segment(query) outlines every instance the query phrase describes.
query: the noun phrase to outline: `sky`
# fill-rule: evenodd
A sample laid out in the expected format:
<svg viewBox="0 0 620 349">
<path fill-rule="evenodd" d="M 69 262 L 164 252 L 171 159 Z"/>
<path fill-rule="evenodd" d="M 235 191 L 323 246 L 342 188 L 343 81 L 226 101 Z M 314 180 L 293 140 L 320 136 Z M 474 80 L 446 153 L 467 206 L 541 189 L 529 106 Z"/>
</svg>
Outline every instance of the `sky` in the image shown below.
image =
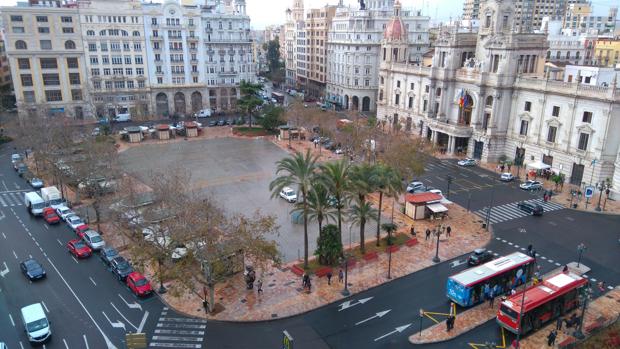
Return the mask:
<svg viewBox="0 0 620 349">
<path fill-rule="evenodd" d="M 276 24 L 284 24 L 285 20 L 285 9 L 293 5 L 293 0 L 246 0 L 248 14 L 251 18 L 251 25 L 253 29 L 264 29 L 265 25 Z M 412 8 L 421 9 L 424 15 L 430 16 L 433 21 L 445 21 L 460 16 L 462 13 L 463 0 L 400 0 L 404 8 Z M 595 15 L 606 15 L 610 6 L 615 4 L 617 6 L 619 0 L 594 0 L 592 3 Z M 306 9 L 322 7 L 327 4 L 333 5 L 338 3 L 338 0 L 304 0 Z M 0 0 L 0 6 L 9 6 L 14 5 L 18 0 Z M 358 0 L 344 0 L 344 5 L 353 5 L 358 6 Z M 154 2 L 161 2 L 161 0 L 154 0 Z"/>
</svg>

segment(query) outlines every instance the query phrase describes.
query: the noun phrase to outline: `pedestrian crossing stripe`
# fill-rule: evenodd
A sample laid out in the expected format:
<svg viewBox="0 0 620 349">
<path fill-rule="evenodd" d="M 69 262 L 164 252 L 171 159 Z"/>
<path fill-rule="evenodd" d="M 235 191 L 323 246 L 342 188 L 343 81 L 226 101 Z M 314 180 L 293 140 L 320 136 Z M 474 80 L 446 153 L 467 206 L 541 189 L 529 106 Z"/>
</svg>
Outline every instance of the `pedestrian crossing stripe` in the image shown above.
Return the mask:
<svg viewBox="0 0 620 349">
<path fill-rule="evenodd" d="M 490 223 L 495 224 L 514 219 L 525 217 L 531 215 L 517 207 L 518 202 L 515 202 L 494 207 L 491 209 L 491 213 L 489 219 Z M 563 205 L 553 202 L 543 202 L 545 200 L 537 199 L 523 201 L 529 203 L 538 204 L 542 206 L 545 212 L 547 212 L 564 209 Z M 488 214 L 488 208 L 484 208 L 474 212 L 483 219 L 486 219 Z"/>
<path fill-rule="evenodd" d="M 169 316 L 166 308 L 160 315 L 148 348 L 187 348 L 200 349 L 204 340 L 207 324 L 207 320 L 194 318 L 174 317 Z"/>
<path fill-rule="evenodd" d="M 4 193 L 0 193 L 0 205 L 2 205 L 2 207 L 9 207 L 19 206 L 23 205 L 23 200 L 19 193 L 9 192 L 2 192 Z"/>
</svg>

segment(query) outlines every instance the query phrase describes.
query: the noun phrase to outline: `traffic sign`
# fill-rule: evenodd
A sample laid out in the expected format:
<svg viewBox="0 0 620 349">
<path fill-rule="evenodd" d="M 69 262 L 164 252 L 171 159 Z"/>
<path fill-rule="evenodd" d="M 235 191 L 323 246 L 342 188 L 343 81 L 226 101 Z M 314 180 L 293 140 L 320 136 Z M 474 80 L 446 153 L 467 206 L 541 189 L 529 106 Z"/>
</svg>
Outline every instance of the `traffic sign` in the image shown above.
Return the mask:
<svg viewBox="0 0 620 349">
<path fill-rule="evenodd" d="M 587 198 L 591 198 L 593 196 L 594 192 L 594 187 L 590 186 L 589 186 L 585 188 L 585 197 Z"/>
<path fill-rule="evenodd" d="M 147 348 L 147 344 L 146 335 L 145 333 L 127 333 L 126 336 L 126 344 L 128 349 L 143 349 Z"/>
</svg>

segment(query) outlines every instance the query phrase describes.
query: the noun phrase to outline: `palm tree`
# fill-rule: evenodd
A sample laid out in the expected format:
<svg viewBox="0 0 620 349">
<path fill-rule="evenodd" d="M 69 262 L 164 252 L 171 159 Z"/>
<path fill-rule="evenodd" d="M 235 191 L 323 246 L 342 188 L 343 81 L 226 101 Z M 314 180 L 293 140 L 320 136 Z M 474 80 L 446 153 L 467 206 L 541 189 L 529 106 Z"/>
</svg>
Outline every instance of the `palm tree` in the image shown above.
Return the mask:
<svg viewBox="0 0 620 349">
<path fill-rule="evenodd" d="M 263 102 L 258 96 L 263 86 L 262 84 L 256 84 L 242 80 L 239 85 L 241 97 L 238 103 L 239 108 L 247 114 L 249 119 L 249 127 L 252 128 L 252 117 L 253 113 L 258 106 L 262 105 Z"/>
<path fill-rule="evenodd" d="M 402 186 L 402 182 L 399 175 L 397 173 L 393 168 L 384 164 L 379 164 L 375 166 L 373 173 L 373 180 L 375 185 L 379 192 L 379 213 L 376 232 L 376 245 L 380 246 L 380 237 L 382 204 L 384 193 L 390 196 L 394 196 L 396 192 L 400 192 Z"/>
<path fill-rule="evenodd" d="M 334 197 L 336 203 L 339 237 L 340 244 L 342 244 L 342 212 L 347 192 L 347 188 L 349 187 L 349 178 L 348 180 L 349 172 L 351 167 L 349 162 L 345 158 L 337 161 L 327 163 L 321 166 L 320 180 L 329 190 L 329 191 Z"/>
<path fill-rule="evenodd" d="M 319 235 L 321 235 L 324 222 L 328 223 L 330 219 L 334 221 L 335 217 L 334 209 L 330 204 L 330 194 L 327 187 L 320 183 L 313 186 L 308 193 L 307 200 L 295 204 L 296 208 L 291 212 L 299 212 L 303 213 L 304 205 L 307 205 L 308 220 L 317 220 L 319 227 Z"/>
<path fill-rule="evenodd" d="M 350 170 L 349 179 L 351 184 L 349 190 L 352 196 L 354 196 L 356 202 L 357 210 L 364 209 L 367 203 L 366 201 L 367 195 L 375 191 L 374 171 L 375 165 L 374 165 L 364 163 L 353 167 Z M 366 220 L 364 220 L 364 225 L 360 225 L 360 248 L 363 254 L 365 252 L 364 237 L 364 229 Z M 351 209 L 349 213 L 351 215 Z"/>
<path fill-rule="evenodd" d="M 272 193 L 272 197 L 278 197 L 279 193 L 284 187 L 293 185 L 297 186 L 298 192 L 301 192 L 301 200 L 304 224 L 304 268 L 308 268 L 308 203 L 307 198 L 314 179 L 315 181 L 317 165 L 316 166 L 317 157 L 311 155 L 309 148 L 305 155 L 297 151 L 293 156 L 285 158 L 277 162 L 276 175 L 281 174 L 269 184 L 269 188 Z"/>
<path fill-rule="evenodd" d="M 360 202 L 358 198 L 354 204 L 350 206 L 349 211 L 349 218 L 350 224 L 355 224 L 359 225 L 360 229 L 360 250 L 362 254 L 365 254 L 365 247 L 364 243 L 365 239 L 364 232 L 366 223 L 372 220 L 376 220 L 377 218 L 378 212 L 370 203 L 366 202 Z"/>
</svg>

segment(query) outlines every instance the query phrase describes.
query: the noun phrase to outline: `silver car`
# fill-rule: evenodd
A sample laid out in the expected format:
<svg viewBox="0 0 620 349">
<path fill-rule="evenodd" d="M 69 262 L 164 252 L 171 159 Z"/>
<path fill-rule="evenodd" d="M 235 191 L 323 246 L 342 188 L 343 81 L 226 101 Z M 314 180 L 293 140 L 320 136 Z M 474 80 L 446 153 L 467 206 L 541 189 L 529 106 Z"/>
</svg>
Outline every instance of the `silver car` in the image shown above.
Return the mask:
<svg viewBox="0 0 620 349">
<path fill-rule="evenodd" d="M 95 250 L 99 250 L 105 247 L 105 242 L 102 238 L 96 231 L 92 230 L 88 230 L 84 232 L 83 237 L 82 237 L 84 241 L 91 249 Z"/>
</svg>

